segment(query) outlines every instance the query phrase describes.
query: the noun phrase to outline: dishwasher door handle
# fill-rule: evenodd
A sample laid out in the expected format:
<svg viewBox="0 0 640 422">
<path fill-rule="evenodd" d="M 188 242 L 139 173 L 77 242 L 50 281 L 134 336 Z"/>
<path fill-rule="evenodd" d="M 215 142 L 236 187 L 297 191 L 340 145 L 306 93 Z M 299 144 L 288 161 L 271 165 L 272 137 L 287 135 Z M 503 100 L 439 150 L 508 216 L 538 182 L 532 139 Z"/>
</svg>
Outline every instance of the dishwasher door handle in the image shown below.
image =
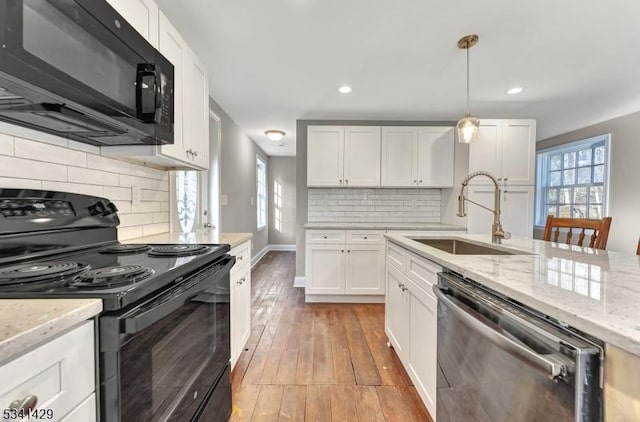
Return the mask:
<svg viewBox="0 0 640 422">
<path fill-rule="evenodd" d="M 472 314 L 463 309 L 438 286 L 434 285 L 433 290 L 437 297 L 456 317 L 485 338 L 503 350 L 527 362 L 535 368 L 541 371 L 553 380 L 562 379 L 568 372 L 567 365 L 564 363 L 545 355 L 541 355 L 527 347 L 520 344 L 488 326 Z"/>
</svg>

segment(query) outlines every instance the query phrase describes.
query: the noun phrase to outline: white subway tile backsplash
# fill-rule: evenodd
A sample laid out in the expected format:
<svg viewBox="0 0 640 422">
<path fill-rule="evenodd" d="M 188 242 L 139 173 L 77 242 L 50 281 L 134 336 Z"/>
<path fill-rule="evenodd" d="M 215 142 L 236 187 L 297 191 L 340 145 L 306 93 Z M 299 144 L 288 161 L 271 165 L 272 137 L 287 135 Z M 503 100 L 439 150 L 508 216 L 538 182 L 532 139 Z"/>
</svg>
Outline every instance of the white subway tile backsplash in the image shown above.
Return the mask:
<svg viewBox="0 0 640 422">
<path fill-rule="evenodd" d="M 71 150 L 68 148 L 15 137 L 14 140 L 14 155 L 18 157 L 45 162 L 62 164 L 70 166 L 87 167 L 87 154 L 80 151 Z"/>
<path fill-rule="evenodd" d="M 439 189 L 337 189 L 313 188 L 308 190 L 308 220 L 314 222 L 355 222 L 440 223 L 440 205 L 441 195 Z"/>
<path fill-rule="evenodd" d="M 14 155 L 14 141 L 13 137 L 5 134 L 0 134 L 0 155 Z"/>
<path fill-rule="evenodd" d="M 145 234 L 155 234 L 169 231 L 169 181 L 168 172 L 99 155 L 100 148 L 0 122 L 0 188 L 37 189 L 44 189 L 71 192 L 105 197 L 113 201 L 117 207 L 121 223 L 118 232 L 118 239 L 123 240 L 139 237 Z M 132 195 L 131 186 L 142 188 L 143 202 L 135 205 L 131 204 Z"/>
<path fill-rule="evenodd" d="M 67 166 L 57 164 L 47 163 L 25 159 L 0 155 L 0 176 L 40 180 L 61 181 L 67 181 Z"/>
</svg>

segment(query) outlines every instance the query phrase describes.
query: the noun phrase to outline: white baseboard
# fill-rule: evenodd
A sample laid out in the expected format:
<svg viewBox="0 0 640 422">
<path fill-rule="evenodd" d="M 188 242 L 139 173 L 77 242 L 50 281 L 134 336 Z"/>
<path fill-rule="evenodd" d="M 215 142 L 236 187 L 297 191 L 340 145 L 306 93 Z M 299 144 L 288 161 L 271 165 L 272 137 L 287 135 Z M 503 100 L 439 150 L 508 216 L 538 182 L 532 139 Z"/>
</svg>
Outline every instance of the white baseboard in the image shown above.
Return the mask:
<svg viewBox="0 0 640 422">
<path fill-rule="evenodd" d="M 252 269 L 269 251 L 296 251 L 296 247 L 295 244 L 276 244 L 272 245 L 270 244 L 266 246 L 253 257 L 252 256 L 251 265 Z"/>
<path fill-rule="evenodd" d="M 327 295 L 309 294 L 305 294 L 305 302 L 308 303 L 385 303 L 385 295 Z"/>
<path fill-rule="evenodd" d="M 294 287 L 305 287 L 306 285 L 306 278 L 302 276 L 296 276 L 294 280 L 293 288 Z"/>
</svg>

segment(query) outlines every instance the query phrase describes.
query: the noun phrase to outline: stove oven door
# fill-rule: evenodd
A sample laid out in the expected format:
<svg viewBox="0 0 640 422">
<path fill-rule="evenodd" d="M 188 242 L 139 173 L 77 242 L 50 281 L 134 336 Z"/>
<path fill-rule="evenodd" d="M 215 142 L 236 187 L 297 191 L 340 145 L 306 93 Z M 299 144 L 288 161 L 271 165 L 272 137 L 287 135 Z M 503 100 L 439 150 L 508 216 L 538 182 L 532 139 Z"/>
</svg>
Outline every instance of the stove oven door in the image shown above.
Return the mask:
<svg viewBox="0 0 640 422">
<path fill-rule="evenodd" d="M 229 270 L 236 259 L 226 255 L 219 263 L 192 276 L 122 315 L 117 317 L 120 345 L 111 352 L 107 351 L 109 344 L 108 321 L 101 328 L 101 351 L 101 373 L 102 389 L 101 406 L 102 420 L 106 422 L 127 421 L 188 421 L 195 417 L 210 396 L 216 382 L 224 372 L 230 358 L 229 305 Z M 231 412 L 231 404 L 229 399 L 220 411 L 227 415 Z"/>
</svg>

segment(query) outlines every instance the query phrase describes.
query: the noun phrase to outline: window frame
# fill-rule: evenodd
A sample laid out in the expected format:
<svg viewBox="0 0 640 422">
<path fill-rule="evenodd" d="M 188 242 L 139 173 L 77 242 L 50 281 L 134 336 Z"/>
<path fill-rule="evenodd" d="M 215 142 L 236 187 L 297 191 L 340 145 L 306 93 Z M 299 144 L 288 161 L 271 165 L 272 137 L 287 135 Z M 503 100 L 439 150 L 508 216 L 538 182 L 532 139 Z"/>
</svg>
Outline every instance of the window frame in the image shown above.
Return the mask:
<svg viewBox="0 0 640 422">
<path fill-rule="evenodd" d="M 587 188 L 586 203 L 575 203 L 575 188 L 598 186 L 603 186 L 602 205 L 602 214 L 600 218 L 608 215 L 609 195 L 610 152 L 611 134 L 603 134 L 536 151 L 536 184 L 534 226 L 538 228 L 544 228 L 547 216 L 546 212 L 548 193 L 550 189 L 558 189 L 557 207 L 563 205 L 578 206 L 586 206 L 588 215 L 590 203 L 588 190 Z M 601 164 L 594 163 L 595 158 L 594 153 L 595 149 L 604 145 L 603 182 L 593 182 L 595 167 Z M 578 152 L 589 148 L 592 149 L 591 164 L 580 166 L 578 160 Z M 591 181 L 587 183 L 578 183 L 578 169 L 591 167 Z M 551 171 L 561 171 L 561 180 L 559 185 L 550 186 L 549 180 Z M 575 169 L 574 184 L 564 184 L 564 172 L 566 170 Z M 564 157 L 565 153 L 576 153 L 575 165 L 565 168 Z M 550 166 L 551 157 L 559 154 L 563 157 L 560 168 L 552 170 Z M 570 188 L 570 203 L 560 203 L 560 194 L 559 189 Z M 591 215 L 583 218 L 596 218 Z"/>
<path fill-rule="evenodd" d="M 266 160 L 256 154 L 256 219 L 257 232 L 263 230 L 268 226 L 268 219 L 267 200 L 268 196 L 267 179 L 267 165 Z M 261 180 L 261 175 L 263 176 Z"/>
</svg>

